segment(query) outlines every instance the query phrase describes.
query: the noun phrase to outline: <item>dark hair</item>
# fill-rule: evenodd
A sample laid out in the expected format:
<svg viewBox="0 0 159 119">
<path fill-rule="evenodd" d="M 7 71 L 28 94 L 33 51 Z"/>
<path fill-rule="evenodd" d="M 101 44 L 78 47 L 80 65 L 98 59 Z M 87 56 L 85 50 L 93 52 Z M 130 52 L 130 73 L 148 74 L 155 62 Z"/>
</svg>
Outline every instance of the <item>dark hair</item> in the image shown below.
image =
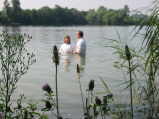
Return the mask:
<svg viewBox="0 0 159 119">
<path fill-rule="evenodd" d="M 78 31 L 79 34 L 82 38 L 84 35 L 83 31 Z"/>
</svg>

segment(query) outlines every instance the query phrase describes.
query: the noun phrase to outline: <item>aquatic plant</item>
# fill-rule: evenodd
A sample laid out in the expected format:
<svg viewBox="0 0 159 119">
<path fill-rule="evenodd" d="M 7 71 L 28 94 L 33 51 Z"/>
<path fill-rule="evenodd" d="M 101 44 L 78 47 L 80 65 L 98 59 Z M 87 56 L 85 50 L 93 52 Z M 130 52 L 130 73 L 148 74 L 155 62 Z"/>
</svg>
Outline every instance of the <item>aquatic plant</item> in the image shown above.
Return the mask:
<svg viewBox="0 0 159 119">
<path fill-rule="evenodd" d="M 40 119 L 48 119 L 48 116 L 42 112 L 40 112 L 38 107 L 40 106 L 36 103 L 31 102 L 29 103 L 24 103 L 24 100 L 26 100 L 26 97 L 24 95 L 20 95 L 16 102 L 16 104 L 14 108 L 13 107 L 14 111 L 13 110 L 12 115 L 9 115 L 11 116 L 6 119 L 35 119 L 33 118 Z"/>
<path fill-rule="evenodd" d="M 21 34 L 18 33 L 12 34 L 5 32 L 4 32 L 0 34 L 0 63 L 1 70 L 0 89 L 0 94 L 1 96 L 0 103 L 5 105 L 4 108 L 2 108 L 0 109 L 3 113 L 4 111 L 4 119 L 7 119 L 10 113 L 12 112 L 11 107 L 12 103 L 11 101 L 12 95 L 14 92 L 16 88 L 16 85 L 19 80 L 28 70 L 32 64 L 36 61 L 35 59 L 35 55 L 27 50 L 26 45 L 30 39 L 31 37 Z"/>
<path fill-rule="evenodd" d="M 45 84 L 45 86 L 44 84 L 42 88 L 45 93 L 45 95 L 44 93 L 45 99 L 41 100 L 45 103 L 45 107 L 41 110 L 44 111 L 53 111 L 56 105 L 55 96 L 53 91 L 52 90 L 52 89 L 49 84 Z"/>
<path fill-rule="evenodd" d="M 159 65 L 159 43 L 158 45 L 159 39 L 159 25 L 158 21 L 159 15 L 159 6 L 158 8 L 159 2 L 157 1 L 155 2 L 154 3 L 154 8 L 153 6 L 152 12 L 147 22 L 146 21 L 147 25 L 141 25 L 139 28 L 139 29 L 136 34 L 140 34 L 140 32 L 142 32 L 142 34 L 144 37 L 143 43 L 141 47 L 142 53 L 131 48 L 132 49 L 129 49 L 131 53 L 131 58 L 128 52 L 127 54 L 126 60 L 125 58 L 123 50 L 124 48 L 119 46 L 120 42 L 114 40 L 112 41 L 119 45 L 115 45 L 113 44 L 112 48 L 116 50 L 115 52 L 119 57 L 121 59 L 116 62 L 115 63 L 115 67 L 118 68 L 123 68 L 127 70 L 129 70 L 129 75 L 131 70 L 131 76 L 133 79 L 132 83 L 133 83 L 134 86 L 135 81 L 140 81 L 137 79 L 142 79 L 143 83 L 138 86 L 138 91 L 137 91 L 139 98 L 140 96 L 140 101 L 144 106 L 144 107 L 148 108 L 147 114 L 146 112 L 144 117 L 156 119 L 158 118 L 158 113 L 159 113 L 156 108 L 158 107 L 159 101 L 158 102 L 159 96 L 159 89 L 157 85 L 158 79 Z M 131 59 L 134 63 L 135 64 L 127 63 L 131 65 L 125 65 L 125 61 L 129 61 Z M 128 51 L 128 47 L 124 49 Z M 128 67 L 132 66 L 131 67 L 131 68 Z M 142 30 L 143 30 L 145 31 L 141 31 Z"/>
<path fill-rule="evenodd" d="M 145 71 L 147 74 L 146 86 L 144 88 L 145 97 L 150 107 L 149 114 L 148 113 L 148 118 L 158 118 L 158 111 L 156 111 L 156 105 L 158 105 L 159 103 L 158 98 L 159 100 L 159 90 L 157 84 L 156 86 L 156 82 L 158 82 L 159 62 L 159 43 L 158 45 L 159 39 L 159 6 L 159 2 L 158 0 L 154 0 L 153 7 L 151 10 L 151 14 L 147 22 L 147 25 L 141 25 L 138 30 L 140 30 L 137 32 L 139 32 L 144 29 L 145 31 L 144 35 L 143 46 L 141 47 L 145 48 L 145 52 L 147 56 L 146 58 L 145 67 Z"/>
<path fill-rule="evenodd" d="M 84 101 L 84 96 L 83 92 L 82 87 L 80 76 L 81 70 L 80 72 L 80 67 L 77 63 L 76 71 L 77 75 L 77 79 L 79 84 L 80 91 L 82 103 L 83 111 L 84 116 L 87 116 L 86 111 L 86 107 Z"/>
<path fill-rule="evenodd" d="M 35 56 L 34 54 L 29 52 L 26 45 L 30 41 L 31 37 L 25 34 L 14 33 L 14 34 L 4 32 L 0 34 L 0 64 L 1 69 L 0 74 L 1 72 L 0 87 L 0 110 L 1 114 L 0 116 L 4 119 L 34 119 L 32 118 L 41 119 L 48 119 L 46 115 L 40 112 L 37 104 L 23 102 L 26 98 L 25 99 L 24 95 L 20 95 L 18 99 L 17 99 L 13 98 L 13 93 L 14 93 L 18 82 L 22 77 L 25 73 L 26 74 L 32 64 L 36 62 Z M 47 86 L 43 87 L 43 89 L 47 91 L 51 92 Z M 13 103 L 12 99 L 12 97 L 15 101 Z"/>
<path fill-rule="evenodd" d="M 46 84 L 41 88 L 48 93 L 51 93 L 52 91 L 51 86 L 50 88 L 49 84 Z"/>
<path fill-rule="evenodd" d="M 121 39 L 117 40 L 113 40 L 111 41 L 111 45 L 109 47 L 113 48 L 114 52 L 115 55 L 118 56 L 119 59 L 118 60 L 114 62 L 114 67 L 123 71 L 126 76 L 125 77 L 129 78 L 129 82 L 126 78 L 126 81 L 121 85 L 126 85 L 126 89 L 130 88 L 130 107 L 128 115 L 130 114 L 132 119 L 134 118 L 134 108 L 133 110 L 134 104 L 134 97 L 138 97 L 139 100 L 135 103 L 137 104 L 138 102 L 138 105 L 140 100 L 142 102 L 140 95 L 144 86 L 141 82 L 144 81 L 147 76 L 147 75 L 143 67 L 144 67 L 145 62 L 145 58 L 147 58 L 147 57 L 142 48 L 140 49 L 130 48 L 122 42 L 121 43 Z M 119 112 L 124 113 L 119 110 Z M 141 75 L 143 76 L 141 79 Z M 134 94 L 133 96 L 133 92 L 134 90 Z M 126 106 L 125 109 L 126 111 Z M 133 47 L 132 45 L 131 47 Z M 119 108 L 120 110 L 120 107 Z"/>
<path fill-rule="evenodd" d="M 102 78 L 101 81 L 104 86 L 106 91 L 102 94 L 105 95 L 101 97 L 100 95 L 100 98 L 97 94 L 96 92 L 95 94 L 95 82 L 94 80 L 90 80 L 89 84 L 88 85 L 88 89 L 86 90 L 87 94 L 86 99 L 86 114 L 88 119 L 95 119 L 99 118 L 106 119 L 106 117 L 108 114 L 109 111 L 110 113 L 110 106 L 109 108 L 110 100 L 113 100 L 113 95 L 114 94 L 110 93 L 110 91 L 107 84 L 106 83 Z"/>
<path fill-rule="evenodd" d="M 130 84 L 129 83 L 130 89 L 130 98 L 131 102 L 130 100 L 131 104 L 131 118 L 133 119 L 134 115 L 132 114 L 134 113 L 133 108 L 133 90 L 132 86 L 133 84 L 132 73 L 131 69 L 132 71 L 131 66 L 131 54 L 128 46 L 126 44 L 125 48 L 125 52 L 128 63 L 129 68 L 129 72 Z"/>
<path fill-rule="evenodd" d="M 53 49 L 53 61 L 55 65 L 55 80 L 56 86 L 55 84 L 56 88 L 56 105 L 57 115 L 57 119 L 61 119 L 63 117 L 60 116 L 59 105 L 58 100 L 59 102 L 58 95 L 58 85 L 57 74 L 57 70 L 59 63 L 59 56 L 57 46 L 54 46 Z"/>
</svg>

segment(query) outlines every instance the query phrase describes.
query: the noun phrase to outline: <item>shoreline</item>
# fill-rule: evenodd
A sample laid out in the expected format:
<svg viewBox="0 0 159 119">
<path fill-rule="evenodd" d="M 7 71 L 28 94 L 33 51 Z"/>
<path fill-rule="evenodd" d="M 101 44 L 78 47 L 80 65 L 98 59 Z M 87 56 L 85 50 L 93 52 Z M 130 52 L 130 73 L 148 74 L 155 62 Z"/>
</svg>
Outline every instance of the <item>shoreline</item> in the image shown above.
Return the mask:
<svg viewBox="0 0 159 119">
<path fill-rule="evenodd" d="M 140 26 L 138 25 L 65 25 L 61 26 L 49 25 L 17 25 L 19 26 L 11 25 L 0 25 L 0 27 L 131 27 Z"/>
</svg>

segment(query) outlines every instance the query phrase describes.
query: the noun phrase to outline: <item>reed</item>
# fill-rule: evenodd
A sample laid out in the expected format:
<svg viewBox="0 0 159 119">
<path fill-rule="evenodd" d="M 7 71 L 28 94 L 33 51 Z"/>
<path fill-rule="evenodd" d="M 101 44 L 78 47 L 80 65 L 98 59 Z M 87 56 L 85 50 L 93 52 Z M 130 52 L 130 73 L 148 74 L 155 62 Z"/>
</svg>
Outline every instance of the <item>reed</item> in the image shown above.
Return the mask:
<svg viewBox="0 0 159 119">
<path fill-rule="evenodd" d="M 159 43 L 158 45 L 159 39 L 159 6 L 159 2 L 158 0 L 154 0 L 153 7 L 151 11 L 151 13 L 146 26 L 142 25 L 140 26 L 139 31 L 144 29 L 145 31 L 143 43 L 143 46 L 141 46 L 147 50 L 145 52 L 147 56 L 146 58 L 145 67 L 145 72 L 147 72 L 147 78 L 146 85 L 147 85 L 144 89 L 146 96 L 147 101 L 150 106 L 150 110 L 148 116 L 149 114 L 149 118 L 154 118 L 154 115 L 158 115 L 154 113 L 156 113 L 155 105 L 158 103 L 159 103 L 158 99 L 159 95 L 159 90 L 157 87 L 156 82 L 158 82 L 159 62 L 159 57 L 158 53 L 159 49 Z"/>
<path fill-rule="evenodd" d="M 58 80 L 57 73 L 59 62 L 59 56 L 57 46 L 54 46 L 53 49 L 53 61 L 55 65 L 55 80 L 56 94 L 56 105 L 57 115 L 57 119 L 61 119 L 63 117 L 60 116 L 59 105 L 58 91 Z"/>
<path fill-rule="evenodd" d="M 128 46 L 126 44 L 125 48 L 125 52 L 128 63 L 128 68 L 129 66 L 128 70 L 129 68 L 129 75 L 130 85 L 129 83 L 130 87 L 130 101 L 131 103 L 130 102 L 131 108 L 131 118 L 133 119 L 134 118 L 134 114 L 133 103 L 133 86 L 132 88 L 133 82 L 132 76 L 131 63 L 131 54 Z"/>
<path fill-rule="evenodd" d="M 83 111 L 83 115 L 85 116 L 86 112 L 84 100 L 84 96 L 81 82 L 80 75 L 80 67 L 77 63 L 77 68 L 76 72 L 77 74 L 77 78 L 79 85 L 81 98 Z"/>
</svg>

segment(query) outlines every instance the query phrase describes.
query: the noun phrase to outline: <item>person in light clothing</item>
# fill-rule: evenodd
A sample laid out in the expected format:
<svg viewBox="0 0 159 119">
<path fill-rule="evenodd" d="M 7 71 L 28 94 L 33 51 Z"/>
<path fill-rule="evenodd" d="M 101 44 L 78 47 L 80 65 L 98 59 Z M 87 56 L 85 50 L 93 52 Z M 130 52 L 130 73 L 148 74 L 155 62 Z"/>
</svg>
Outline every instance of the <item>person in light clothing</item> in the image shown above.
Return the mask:
<svg viewBox="0 0 159 119">
<path fill-rule="evenodd" d="M 64 42 L 61 46 L 59 50 L 59 53 L 62 55 L 72 54 L 73 52 L 73 48 L 71 44 L 71 40 L 70 36 L 65 36 L 64 38 Z"/>
<path fill-rule="evenodd" d="M 73 46 L 71 44 L 71 40 L 70 36 L 65 36 L 64 38 L 64 42 L 61 46 L 59 50 L 60 58 L 61 61 L 59 62 L 62 62 L 64 71 L 67 72 L 69 71 L 69 67 L 71 62 L 73 51 Z"/>
<path fill-rule="evenodd" d="M 77 41 L 74 53 L 77 54 L 84 56 L 85 56 L 86 52 L 86 42 L 83 37 L 84 37 L 84 33 L 82 31 L 78 31 L 77 34 Z"/>
</svg>

